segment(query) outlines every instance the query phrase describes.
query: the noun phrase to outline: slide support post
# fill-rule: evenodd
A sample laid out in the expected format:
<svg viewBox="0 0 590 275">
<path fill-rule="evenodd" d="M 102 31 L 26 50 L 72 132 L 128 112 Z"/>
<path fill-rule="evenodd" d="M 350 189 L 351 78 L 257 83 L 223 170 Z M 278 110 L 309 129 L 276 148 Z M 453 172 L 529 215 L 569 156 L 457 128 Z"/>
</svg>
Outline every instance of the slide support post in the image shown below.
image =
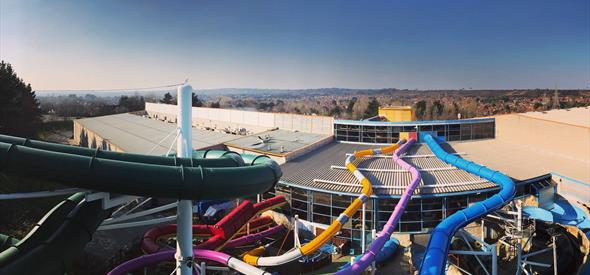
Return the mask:
<svg viewBox="0 0 590 275">
<path fill-rule="evenodd" d="M 361 239 L 362 245 L 362 252 L 364 255 L 366 248 L 366 203 L 363 203 L 362 208 L 362 227 L 361 225 L 362 231 Z"/>
<path fill-rule="evenodd" d="M 177 241 L 176 262 L 178 275 L 192 275 L 193 266 L 192 221 L 192 200 L 179 200 L 177 208 Z M 192 157 L 192 87 L 186 83 L 177 88 L 177 104 L 178 108 L 177 123 L 179 129 L 179 133 L 177 143 L 177 156 L 183 158 L 188 157 Z"/>
</svg>

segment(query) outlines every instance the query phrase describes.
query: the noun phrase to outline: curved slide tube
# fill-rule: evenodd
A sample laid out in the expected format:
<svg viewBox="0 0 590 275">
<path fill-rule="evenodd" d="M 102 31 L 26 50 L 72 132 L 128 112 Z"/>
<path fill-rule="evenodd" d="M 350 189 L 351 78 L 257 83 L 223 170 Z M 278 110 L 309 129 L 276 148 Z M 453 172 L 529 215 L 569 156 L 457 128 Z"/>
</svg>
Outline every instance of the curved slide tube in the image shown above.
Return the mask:
<svg viewBox="0 0 590 275">
<path fill-rule="evenodd" d="M 121 161 L 170 166 L 187 166 L 194 167 L 198 166 L 211 167 L 231 167 L 244 166 L 245 158 L 239 154 L 234 152 L 217 150 L 199 151 L 193 155 L 201 156 L 197 158 L 185 158 L 167 157 L 110 151 L 73 146 L 60 144 L 4 135 L 0 135 L 0 143 L 14 144 L 36 149 L 82 156 Z"/>
<path fill-rule="evenodd" d="M 357 211 L 368 199 L 372 194 L 372 189 L 371 184 L 367 178 L 357 169 L 353 162 L 357 158 L 364 156 L 387 154 L 396 150 L 400 144 L 395 144 L 387 147 L 375 149 L 370 149 L 358 151 L 348 157 L 345 162 L 348 169 L 356 178 L 358 182 L 362 185 L 362 192 L 339 216 L 329 227 L 308 243 L 299 248 L 292 249 L 284 254 L 279 256 L 261 257 L 254 255 L 254 250 L 248 252 L 243 256 L 243 260 L 251 265 L 260 266 L 275 266 L 287 263 L 297 259 L 303 256 L 311 254 L 318 250 L 321 246 L 330 240 Z M 255 249 L 260 251 L 260 247 Z"/>
<path fill-rule="evenodd" d="M 360 258 L 360 259 L 349 267 L 340 270 L 336 274 L 342 275 L 359 274 L 365 270 L 375 259 L 385 244 L 389 240 L 401 217 L 406 206 L 418 185 L 421 183 L 421 176 L 418 170 L 403 160 L 400 156 L 404 153 L 415 143 L 415 139 L 411 139 L 393 153 L 393 160 L 405 170 L 410 172 L 412 176 L 412 180 L 401 196 L 399 201 L 396 205 L 390 217 L 381 232 L 377 233 L 377 238 L 372 242 L 370 247 Z"/>
<path fill-rule="evenodd" d="M 478 202 L 469 207 L 456 212 L 441 222 L 433 231 L 424 255 L 420 270 L 420 274 L 425 275 L 439 275 L 444 273 L 449 249 L 452 239 L 457 230 L 510 202 L 514 198 L 515 192 L 515 184 L 510 178 L 503 174 L 446 152 L 442 149 L 431 135 L 425 135 L 424 140 L 436 156 L 445 162 L 497 184 L 500 186 L 500 191 L 484 201 Z"/>
<path fill-rule="evenodd" d="M 253 243 L 259 240 L 270 237 L 286 229 L 283 225 L 277 225 L 275 226 L 260 232 L 243 236 L 230 241 L 225 244 L 224 248 L 233 248 Z"/>
<path fill-rule="evenodd" d="M 399 246 L 399 241 L 392 237 L 388 240 L 387 240 L 381 249 L 375 256 L 375 262 L 377 263 L 381 263 L 385 261 L 391 257 L 395 252 Z M 350 262 L 345 264 L 339 268 L 341 270 L 349 268 L 352 266 Z M 363 255 L 359 255 L 355 257 L 355 262 L 360 260 Z"/>
<path fill-rule="evenodd" d="M 262 193 L 274 187 L 282 175 L 280 168 L 277 163 L 267 157 L 253 157 L 248 166 L 229 167 L 206 167 L 221 162 L 232 162 L 236 166 L 235 157 L 229 157 L 231 160 L 216 161 L 201 159 L 146 156 L 116 153 L 94 150 L 92 156 L 86 148 L 60 145 L 6 136 L 0 136 L 0 170 L 8 174 L 27 176 L 54 181 L 70 186 L 108 192 L 132 195 L 194 200 L 207 199 L 232 199 Z M 218 152 L 216 154 L 237 155 L 237 153 Z"/>
<path fill-rule="evenodd" d="M 208 240 L 197 245 L 195 248 L 211 250 L 218 250 L 222 249 L 224 245 L 236 235 L 257 215 L 265 211 L 279 207 L 287 203 L 285 196 L 278 196 L 253 204 L 249 199 L 242 202 L 222 219 L 214 225 L 193 225 L 193 235 L 211 236 Z M 176 234 L 176 224 L 168 224 L 151 229 L 147 231 L 141 243 L 141 247 L 143 251 L 149 254 L 161 250 L 160 246 L 155 242 L 160 236 L 170 234 Z M 261 218 L 259 221 L 251 225 L 255 227 L 263 226 L 264 224 L 268 224 L 268 220 L 273 221 L 269 218 Z"/>
<path fill-rule="evenodd" d="M 176 224 L 166 224 L 150 228 L 144 235 L 140 243 L 141 250 L 146 254 L 152 254 L 169 248 L 163 247 L 159 244 L 159 240 L 163 237 L 174 235 L 176 234 Z M 274 221 L 269 217 L 261 217 L 252 220 L 248 225 L 251 233 L 257 233 L 272 227 Z M 192 226 L 193 230 L 193 236 L 200 238 L 210 238 L 213 234 L 210 228 L 215 225 L 206 225 L 198 224 Z M 234 236 L 241 237 L 246 234 L 246 230 L 243 229 Z"/>
<path fill-rule="evenodd" d="M 105 218 L 109 215 L 109 211 L 103 210 L 100 201 L 85 202 L 85 193 L 81 192 L 73 195 L 61 202 L 48 212 L 22 240 L 0 252 L 0 274 L 64 274 L 66 270 L 79 255 L 87 243 L 92 239 L 92 235 Z"/>
<path fill-rule="evenodd" d="M 224 253 L 210 250 L 193 249 L 194 257 L 200 259 L 213 261 L 229 267 L 241 273 L 249 275 L 269 275 L 271 274 L 256 267 L 252 266 Z M 124 275 L 131 271 L 139 269 L 143 267 L 165 261 L 173 261 L 175 250 L 165 250 L 167 251 L 162 251 L 152 254 L 142 256 L 128 261 L 118 266 L 107 274 L 109 275 Z"/>
<path fill-rule="evenodd" d="M 9 248 L 14 245 L 16 245 L 19 241 L 19 240 L 13 237 L 1 234 L 0 235 L 0 252 L 1 252 Z"/>
</svg>

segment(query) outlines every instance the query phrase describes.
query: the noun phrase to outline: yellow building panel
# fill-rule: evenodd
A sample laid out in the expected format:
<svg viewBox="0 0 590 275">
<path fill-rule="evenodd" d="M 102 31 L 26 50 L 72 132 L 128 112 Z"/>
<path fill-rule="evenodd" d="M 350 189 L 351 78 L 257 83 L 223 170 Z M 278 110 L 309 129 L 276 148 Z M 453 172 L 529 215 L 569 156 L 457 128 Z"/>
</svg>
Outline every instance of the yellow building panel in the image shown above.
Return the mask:
<svg viewBox="0 0 590 275">
<path fill-rule="evenodd" d="M 379 116 L 383 116 L 384 117 L 389 121 L 395 122 L 404 121 L 413 121 L 414 119 L 414 111 L 412 107 L 410 106 L 398 106 L 394 107 L 380 107 L 378 113 Z"/>
</svg>

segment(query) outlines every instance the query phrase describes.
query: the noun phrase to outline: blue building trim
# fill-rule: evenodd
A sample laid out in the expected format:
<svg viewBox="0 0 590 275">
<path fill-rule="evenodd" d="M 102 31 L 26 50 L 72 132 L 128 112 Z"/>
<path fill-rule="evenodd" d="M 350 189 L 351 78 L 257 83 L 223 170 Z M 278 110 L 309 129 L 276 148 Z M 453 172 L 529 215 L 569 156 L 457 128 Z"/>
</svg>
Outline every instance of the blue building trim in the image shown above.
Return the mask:
<svg viewBox="0 0 590 275">
<path fill-rule="evenodd" d="M 414 125 L 418 126 L 427 125 L 435 125 L 458 124 L 469 124 L 478 123 L 495 122 L 495 118 L 475 118 L 473 119 L 451 120 L 439 120 L 417 121 L 391 122 L 385 121 L 348 120 L 334 120 L 334 124 L 351 125 L 374 126 L 410 126 Z"/>
</svg>

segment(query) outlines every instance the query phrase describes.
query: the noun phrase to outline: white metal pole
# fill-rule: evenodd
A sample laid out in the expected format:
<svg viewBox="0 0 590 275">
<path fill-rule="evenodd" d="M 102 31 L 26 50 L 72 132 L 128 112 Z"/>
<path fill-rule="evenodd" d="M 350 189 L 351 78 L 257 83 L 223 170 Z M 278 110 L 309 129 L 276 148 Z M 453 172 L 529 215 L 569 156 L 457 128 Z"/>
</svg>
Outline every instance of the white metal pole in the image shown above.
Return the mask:
<svg viewBox="0 0 590 275">
<path fill-rule="evenodd" d="M 490 246 L 491 251 L 492 255 L 492 275 L 496 275 L 498 274 L 497 269 L 497 244 L 494 244 Z"/>
<path fill-rule="evenodd" d="M 376 238 L 377 232 L 376 234 L 376 230 L 374 227 L 371 231 L 371 239 L 373 242 Z M 374 274 L 375 274 L 376 270 L 377 270 L 376 265 L 376 261 L 372 261 L 371 266 L 372 268 L 371 273 Z M 372 226 L 375 227 L 375 226 L 376 225 Z"/>
<path fill-rule="evenodd" d="M 364 202 L 362 205 L 362 224 L 361 228 L 362 232 L 361 237 L 361 242 L 362 244 L 361 249 L 363 254 L 365 253 L 366 245 L 366 207 Z"/>
<path fill-rule="evenodd" d="M 557 256 L 556 243 L 556 236 L 554 235 L 552 236 L 553 246 L 553 256 L 554 274 L 557 275 L 558 275 Z"/>
<path fill-rule="evenodd" d="M 193 256 L 192 245 L 192 200 L 179 200 L 177 208 L 177 247 L 175 256 L 178 268 L 177 274 L 182 275 L 192 275 Z M 184 84 L 177 89 L 177 105 L 178 109 L 177 120 L 177 124 L 179 128 L 179 133 L 177 141 L 177 157 L 192 157 L 192 88 L 189 84 Z"/>
<path fill-rule="evenodd" d="M 294 217 L 293 222 L 293 229 L 294 243 L 294 247 L 298 247 L 297 244 L 298 233 L 297 226 L 298 216 L 297 213 Z"/>
</svg>

